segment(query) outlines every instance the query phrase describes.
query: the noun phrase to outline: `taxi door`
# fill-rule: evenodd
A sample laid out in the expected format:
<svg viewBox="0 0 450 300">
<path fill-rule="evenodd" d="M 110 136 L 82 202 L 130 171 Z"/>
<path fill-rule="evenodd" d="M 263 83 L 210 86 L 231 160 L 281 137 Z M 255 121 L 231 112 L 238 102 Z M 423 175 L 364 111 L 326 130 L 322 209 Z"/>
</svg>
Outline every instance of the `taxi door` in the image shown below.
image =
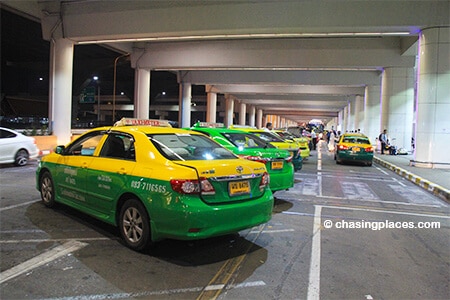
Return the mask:
<svg viewBox="0 0 450 300">
<path fill-rule="evenodd" d="M 113 218 L 115 209 L 115 204 L 122 192 L 130 181 L 130 177 L 135 167 L 135 159 L 134 140 L 132 136 L 124 133 L 114 132 L 110 132 L 107 137 L 99 154 L 92 162 L 87 174 L 87 186 L 89 206 L 102 218 Z"/>
<path fill-rule="evenodd" d="M 106 132 L 103 131 L 97 131 L 89 134 L 69 146 L 60 157 L 57 164 L 54 176 L 58 178 L 56 181 L 56 194 L 60 197 L 63 202 L 67 202 L 72 205 L 82 210 L 88 210 L 89 205 L 87 199 L 87 186 L 86 177 L 91 164 L 95 157 L 94 156 L 101 141 Z"/>
</svg>

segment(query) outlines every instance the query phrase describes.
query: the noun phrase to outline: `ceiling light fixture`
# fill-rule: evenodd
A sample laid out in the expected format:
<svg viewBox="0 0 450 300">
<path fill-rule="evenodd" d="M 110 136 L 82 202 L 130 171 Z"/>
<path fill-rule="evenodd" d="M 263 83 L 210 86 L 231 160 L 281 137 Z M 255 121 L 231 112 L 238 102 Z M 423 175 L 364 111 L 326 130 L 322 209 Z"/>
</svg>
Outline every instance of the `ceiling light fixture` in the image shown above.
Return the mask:
<svg viewBox="0 0 450 300">
<path fill-rule="evenodd" d="M 168 36 L 154 37 L 132 38 L 102 39 L 104 40 L 91 40 L 79 41 L 78 44 L 94 44 L 105 43 L 128 42 L 141 42 L 164 41 L 178 41 L 201 40 L 226 39 L 235 39 L 258 38 L 290 38 L 335 37 L 363 37 L 386 36 L 405 36 L 413 34 L 408 31 L 401 31 L 397 32 L 358 32 L 314 33 L 278 33 L 232 34 L 204 35 L 180 36 Z"/>
</svg>

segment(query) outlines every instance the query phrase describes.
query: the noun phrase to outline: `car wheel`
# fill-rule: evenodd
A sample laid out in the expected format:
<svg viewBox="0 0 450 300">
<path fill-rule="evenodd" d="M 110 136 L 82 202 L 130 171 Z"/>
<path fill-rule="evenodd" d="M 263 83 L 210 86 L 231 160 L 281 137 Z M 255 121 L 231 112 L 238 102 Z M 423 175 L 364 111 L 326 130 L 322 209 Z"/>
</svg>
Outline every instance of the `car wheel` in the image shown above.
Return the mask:
<svg viewBox="0 0 450 300">
<path fill-rule="evenodd" d="M 119 221 L 120 233 L 126 244 L 130 248 L 137 251 L 141 251 L 147 249 L 151 244 L 151 235 L 149 218 L 146 210 L 143 204 L 139 201 L 135 199 L 128 199 L 122 207 L 120 212 Z"/>
<path fill-rule="evenodd" d="M 368 162 L 367 164 L 368 166 L 372 166 L 372 162 Z"/>
<path fill-rule="evenodd" d="M 15 156 L 14 164 L 18 166 L 24 166 L 28 163 L 29 157 L 29 155 L 27 151 L 23 149 L 22 149 L 18 151 Z"/>
<path fill-rule="evenodd" d="M 55 200 L 55 193 L 53 181 L 51 176 L 49 172 L 44 172 L 40 180 L 40 190 L 41 198 L 45 206 L 50 207 L 54 207 L 56 203 Z"/>
</svg>

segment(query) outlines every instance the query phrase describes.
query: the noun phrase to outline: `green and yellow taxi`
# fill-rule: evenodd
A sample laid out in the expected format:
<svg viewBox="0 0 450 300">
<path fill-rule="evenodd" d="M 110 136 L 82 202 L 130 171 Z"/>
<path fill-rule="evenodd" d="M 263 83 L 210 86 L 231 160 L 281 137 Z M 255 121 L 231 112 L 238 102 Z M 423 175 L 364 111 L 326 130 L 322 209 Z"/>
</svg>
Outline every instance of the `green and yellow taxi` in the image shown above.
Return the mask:
<svg viewBox="0 0 450 300">
<path fill-rule="evenodd" d="M 340 136 L 338 143 L 336 147 L 335 156 L 336 163 L 339 164 L 345 162 L 359 162 L 371 166 L 373 161 L 373 147 L 370 142 L 369 138 L 363 134 L 357 133 L 346 133 Z"/>
<path fill-rule="evenodd" d="M 298 137 L 292 133 L 288 131 L 284 130 L 272 130 L 277 134 L 281 137 L 281 138 L 287 142 L 293 142 L 297 144 L 300 149 L 300 155 L 302 156 L 303 160 L 307 159 L 310 155 L 309 140 L 305 137 Z"/>
<path fill-rule="evenodd" d="M 279 149 L 272 145 L 262 140 L 253 134 L 244 131 L 226 128 L 223 123 L 197 122 L 191 129 L 205 134 L 235 154 L 242 158 L 257 161 L 264 163 L 270 176 L 270 187 L 272 192 L 289 189 L 294 186 L 294 171 L 292 161 L 292 155 L 286 150 Z"/>
<path fill-rule="evenodd" d="M 65 146 L 57 146 L 54 152 L 42 158 L 36 172 L 36 187 L 40 192 L 43 203 L 48 207 L 61 203 L 74 208 L 110 224 L 117 226 L 126 245 L 137 251 L 148 248 L 153 242 L 168 238 L 183 240 L 201 239 L 233 233 L 267 222 L 271 217 L 274 199 L 269 186 L 270 178 L 265 166 L 259 162 L 241 159 L 202 133 L 171 127 L 168 122 L 157 120 L 123 119 L 113 126 L 92 129 Z"/>
<path fill-rule="evenodd" d="M 289 142 L 284 141 L 283 139 L 273 132 L 269 130 L 265 129 L 257 129 L 257 127 L 236 125 L 232 125 L 228 128 L 235 129 L 245 131 L 254 134 L 267 143 L 269 143 L 279 149 L 288 150 L 293 156 L 292 160 L 294 167 L 294 171 L 301 170 L 303 164 L 303 160 L 301 156 L 299 147 L 295 143 Z"/>
</svg>

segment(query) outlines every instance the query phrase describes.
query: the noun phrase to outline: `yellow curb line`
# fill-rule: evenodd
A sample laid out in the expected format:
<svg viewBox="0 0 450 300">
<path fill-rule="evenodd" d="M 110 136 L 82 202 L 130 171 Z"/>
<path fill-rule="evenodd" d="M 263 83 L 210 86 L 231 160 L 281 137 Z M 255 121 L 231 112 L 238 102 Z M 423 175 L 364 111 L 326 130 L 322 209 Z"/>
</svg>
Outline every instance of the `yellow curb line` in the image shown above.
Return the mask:
<svg viewBox="0 0 450 300">
<path fill-rule="evenodd" d="M 374 161 L 379 164 L 391 170 L 395 173 L 405 178 L 435 195 L 448 202 L 450 202 L 450 191 L 444 188 L 437 184 L 431 182 L 422 178 L 421 177 L 403 169 L 385 161 L 377 157 L 374 157 Z"/>
</svg>

